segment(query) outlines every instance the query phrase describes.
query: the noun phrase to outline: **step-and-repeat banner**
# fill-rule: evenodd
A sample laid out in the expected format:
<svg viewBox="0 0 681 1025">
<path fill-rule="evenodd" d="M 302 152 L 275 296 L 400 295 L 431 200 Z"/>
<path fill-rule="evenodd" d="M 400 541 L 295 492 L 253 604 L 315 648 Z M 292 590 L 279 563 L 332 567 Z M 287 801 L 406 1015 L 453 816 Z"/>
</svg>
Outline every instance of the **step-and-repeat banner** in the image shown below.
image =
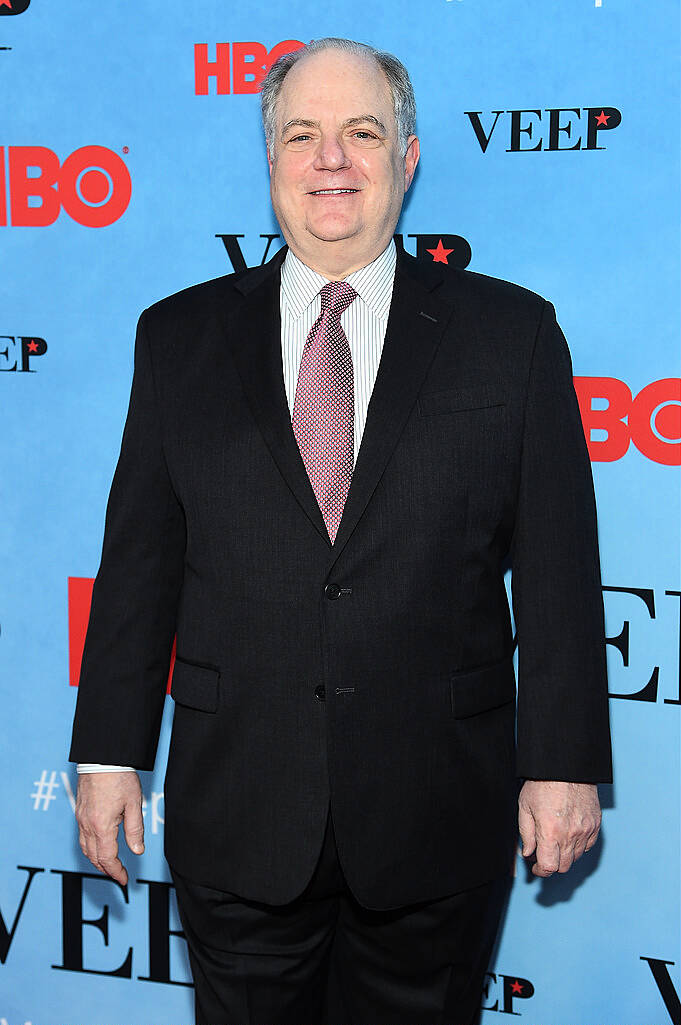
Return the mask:
<svg viewBox="0 0 681 1025">
<path fill-rule="evenodd" d="M 186 950 L 162 853 L 169 706 L 155 772 L 143 774 L 147 848 L 143 857 L 124 856 L 132 879 L 126 889 L 94 872 L 79 851 L 73 817 L 76 777 L 67 752 L 92 581 L 99 564 L 105 507 L 130 392 L 135 321 L 144 306 L 187 285 L 264 261 L 282 244 L 270 207 L 256 80 L 263 65 L 314 37 L 342 34 L 396 52 L 413 75 L 423 156 L 398 229 L 398 244 L 420 257 L 516 281 L 551 299 L 568 338 L 598 499 L 616 783 L 601 788 L 604 816 L 601 842 L 569 874 L 542 881 L 529 875 L 520 857 L 508 913 L 486 979 L 482 1025 L 518 1018 L 523 1025 L 679 1025 L 679 763 L 681 582 L 679 576 L 679 488 L 681 384 L 679 380 L 678 5 L 670 0 L 573 0 L 567 5 L 534 0 L 395 0 L 378 4 L 352 0 L 326 11 L 316 3 L 101 3 L 0 0 L 0 346 L 2 571 L 0 578 L 1 749 L 0 916 L 0 1025 L 189 1025 L 194 1019 Z"/>
</svg>

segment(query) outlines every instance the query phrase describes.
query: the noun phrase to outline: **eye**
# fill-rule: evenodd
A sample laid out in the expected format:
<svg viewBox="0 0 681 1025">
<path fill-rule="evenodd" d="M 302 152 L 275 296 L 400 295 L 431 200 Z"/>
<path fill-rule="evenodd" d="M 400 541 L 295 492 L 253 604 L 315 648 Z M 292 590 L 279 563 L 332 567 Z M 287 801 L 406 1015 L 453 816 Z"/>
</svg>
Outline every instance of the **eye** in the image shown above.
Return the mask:
<svg viewBox="0 0 681 1025">
<path fill-rule="evenodd" d="M 365 130 L 360 130 L 354 133 L 354 138 L 360 138 L 375 139 L 378 137 L 372 133 Z"/>
<path fill-rule="evenodd" d="M 290 142 L 303 141 L 307 140 L 311 138 L 310 136 L 305 134 L 301 134 L 294 137 L 288 140 Z"/>
</svg>

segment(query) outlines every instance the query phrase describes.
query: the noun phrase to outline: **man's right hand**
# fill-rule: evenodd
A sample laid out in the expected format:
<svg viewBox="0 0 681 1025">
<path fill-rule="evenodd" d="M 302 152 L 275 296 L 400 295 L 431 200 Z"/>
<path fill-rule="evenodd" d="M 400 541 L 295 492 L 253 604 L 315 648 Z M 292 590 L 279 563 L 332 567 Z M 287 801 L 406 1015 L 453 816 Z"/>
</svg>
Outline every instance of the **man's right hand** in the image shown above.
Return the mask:
<svg viewBox="0 0 681 1025">
<path fill-rule="evenodd" d="M 118 828 L 122 821 L 128 846 L 134 854 L 142 854 L 144 850 L 144 827 L 142 813 L 142 790 L 137 772 L 126 771 L 122 772 L 96 772 L 79 774 L 75 814 L 79 829 L 79 840 L 81 849 L 94 867 L 123 885 L 128 882 L 128 874 L 118 856 Z"/>
</svg>

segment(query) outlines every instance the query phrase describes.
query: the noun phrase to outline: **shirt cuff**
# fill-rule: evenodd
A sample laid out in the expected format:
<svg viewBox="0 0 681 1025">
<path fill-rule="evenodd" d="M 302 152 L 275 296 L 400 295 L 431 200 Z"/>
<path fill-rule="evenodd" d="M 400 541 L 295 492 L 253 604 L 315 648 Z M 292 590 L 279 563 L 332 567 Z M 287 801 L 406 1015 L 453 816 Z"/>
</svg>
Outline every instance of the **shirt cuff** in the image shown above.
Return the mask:
<svg viewBox="0 0 681 1025">
<path fill-rule="evenodd" d="M 128 766 L 110 765 L 95 763 L 77 763 L 77 774 L 108 772 L 137 771 L 135 768 Z"/>
</svg>

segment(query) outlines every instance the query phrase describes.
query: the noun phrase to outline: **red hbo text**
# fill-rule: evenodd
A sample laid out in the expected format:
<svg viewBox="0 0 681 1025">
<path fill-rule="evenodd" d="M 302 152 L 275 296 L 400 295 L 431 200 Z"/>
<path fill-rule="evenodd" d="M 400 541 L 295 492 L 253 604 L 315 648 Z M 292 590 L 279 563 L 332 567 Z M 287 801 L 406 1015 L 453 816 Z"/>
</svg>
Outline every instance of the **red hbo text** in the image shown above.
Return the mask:
<svg viewBox="0 0 681 1025">
<path fill-rule="evenodd" d="M 132 188 L 130 174 L 123 160 L 113 151 L 105 147 L 92 145 L 77 149 L 61 163 L 54 151 L 40 146 L 9 147 L 7 155 L 8 176 L 5 181 L 5 148 L 0 146 L 0 226 L 6 226 L 10 222 L 12 226 L 43 227 L 54 223 L 63 209 L 73 220 L 82 225 L 95 228 L 108 226 L 120 218 L 129 204 Z"/>
<path fill-rule="evenodd" d="M 631 442 L 645 457 L 660 464 L 681 465 L 681 378 L 668 378 L 649 383 L 635 397 L 627 384 L 615 378 L 605 377 L 575 377 L 574 382 L 591 461 L 615 461 L 625 456 Z M 595 438 L 594 433 L 603 435 Z"/>
<path fill-rule="evenodd" d="M 302 48 L 306 44 L 297 40 L 286 40 L 277 44 L 269 51 L 263 44 L 256 42 L 217 43 L 210 51 L 207 43 L 197 43 L 194 47 L 195 95 L 208 95 L 212 90 L 218 94 L 235 94 L 258 93 L 264 77 L 272 63 L 282 55 Z M 215 81 L 214 90 L 209 87 L 211 78 Z"/>
</svg>

